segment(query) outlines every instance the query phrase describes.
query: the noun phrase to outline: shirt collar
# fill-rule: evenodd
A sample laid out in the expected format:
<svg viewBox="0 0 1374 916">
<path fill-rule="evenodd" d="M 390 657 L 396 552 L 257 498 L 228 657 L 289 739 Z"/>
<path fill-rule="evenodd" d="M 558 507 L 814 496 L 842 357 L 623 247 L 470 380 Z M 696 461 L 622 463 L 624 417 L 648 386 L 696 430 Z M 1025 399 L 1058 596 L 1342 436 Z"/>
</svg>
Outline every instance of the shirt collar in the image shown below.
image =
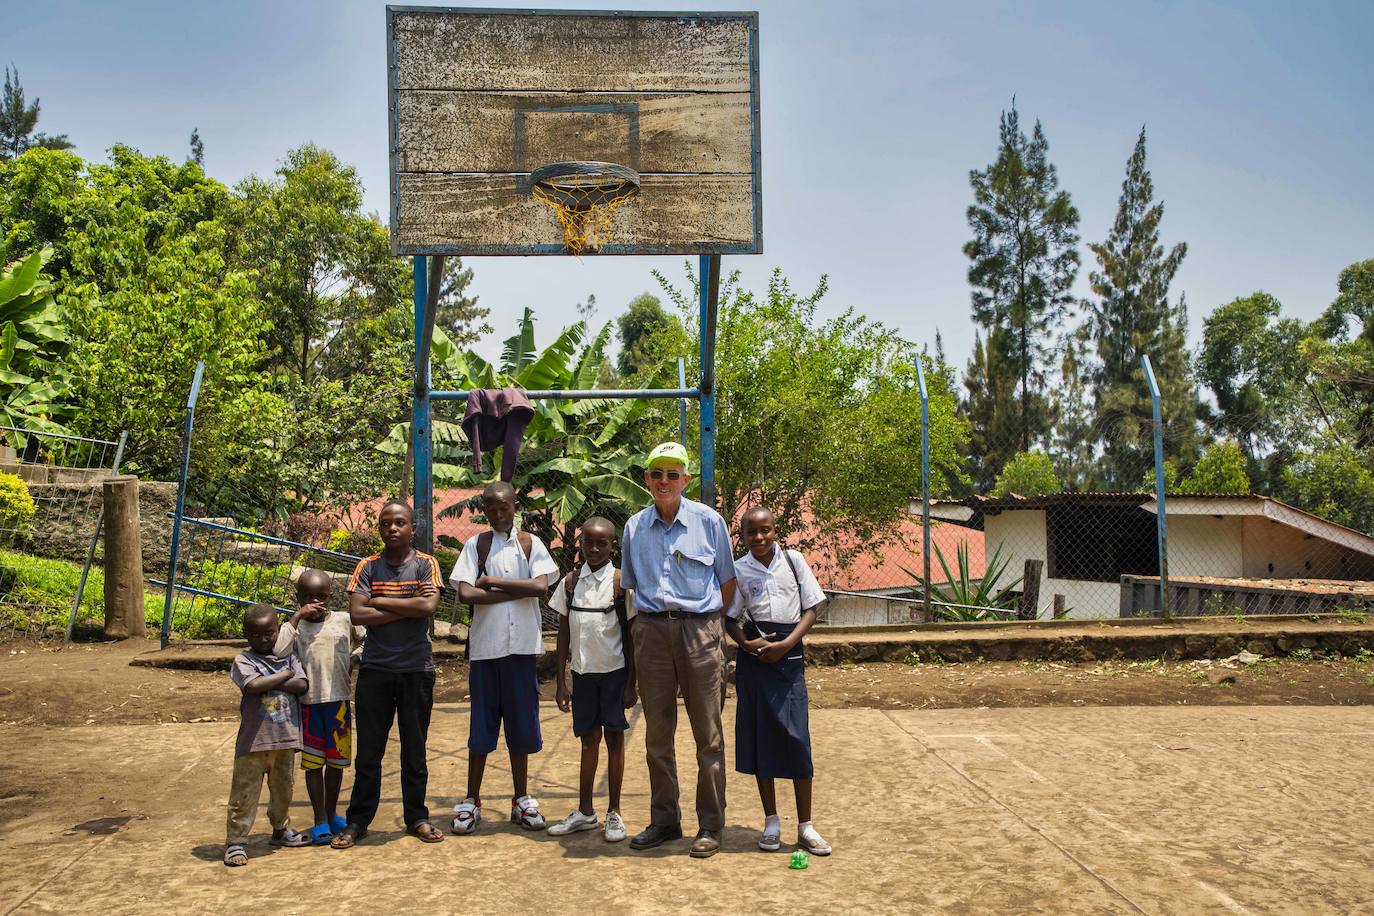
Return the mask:
<svg viewBox="0 0 1374 916">
<path fill-rule="evenodd" d="M 612 572 L 614 568 L 612 563 L 608 561 L 599 570 L 592 570 L 589 564 L 584 563 L 579 574 L 579 580 L 585 579 L 595 583 L 600 584 L 604 577 Z"/>
<path fill-rule="evenodd" d="M 649 508 L 652 514 L 653 523 L 662 525 L 667 528 L 671 528 L 674 524 L 686 527 L 686 524 L 683 518 L 689 501 L 685 496 L 680 499 L 677 512 L 670 523 L 664 523 L 661 516 L 658 511 L 656 504 L 651 504 Z"/>
<path fill-rule="evenodd" d="M 782 548 L 775 544 L 772 562 L 766 566 L 755 557 L 751 552 L 747 552 L 742 562 L 746 562 L 755 568 L 767 572 L 771 572 L 778 564 L 782 560 L 781 553 Z"/>
</svg>

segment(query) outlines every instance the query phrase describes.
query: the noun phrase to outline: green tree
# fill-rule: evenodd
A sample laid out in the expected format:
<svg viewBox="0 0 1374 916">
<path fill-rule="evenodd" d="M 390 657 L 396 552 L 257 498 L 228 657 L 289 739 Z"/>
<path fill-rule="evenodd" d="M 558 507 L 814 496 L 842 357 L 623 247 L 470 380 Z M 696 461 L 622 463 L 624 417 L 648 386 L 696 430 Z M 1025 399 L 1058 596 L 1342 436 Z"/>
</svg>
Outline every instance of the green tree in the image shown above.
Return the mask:
<svg viewBox="0 0 1374 916">
<path fill-rule="evenodd" d="M 1034 442 L 1045 440 L 1050 428 L 1049 406 L 1044 394 L 1046 342 L 1064 317 L 1071 301 L 1070 290 L 1078 271 L 1078 214 L 1067 191 L 1060 190 L 1055 166 L 1048 160 L 1048 142 L 1038 121 L 1029 139 L 1020 127 L 1015 105 L 1001 116 L 999 146 L 996 160 L 985 170 L 969 173 L 975 201 L 966 212 L 974 236 L 962 249 L 971 262 L 967 277 L 972 287 L 972 316 L 988 333 L 988 346 L 1005 347 L 1004 356 L 1018 381 L 1019 393 L 1017 401 L 993 404 L 994 410 L 1014 414 L 1017 440 L 1012 447 L 1027 452 Z"/>
<path fill-rule="evenodd" d="M 762 504 L 776 512 L 781 532 L 794 546 L 807 547 L 822 542 L 838 547 L 842 557 L 893 536 L 919 483 L 920 443 L 912 431 L 920 412 L 913 362 L 919 351 L 884 326 L 849 311 L 823 322 L 816 312 L 828 286 L 825 277 L 808 294 L 795 291 L 777 269 L 761 294 L 740 287 L 737 273 L 726 278 L 720 290 L 716 363 L 718 433 L 716 443 L 718 506 L 726 518 L 734 518 L 745 505 Z M 928 361 L 931 426 L 932 493 L 945 495 L 964 482 L 959 472 L 968 435 L 947 376 Z M 665 295 L 677 307 L 679 324 L 660 329 L 648 351 L 668 364 L 697 333 L 697 281 L 688 264 L 689 286 L 681 289 L 658 274 Z"/>
<path fill-rule="evenodd" d="M 1030 497 L 1060 493 L 1063 488 L 1055 473 L 1055 469 L 1049 455 L 1042 451 L 1018 452 L 1006 465 L 998 476 L 992 492 L 993 496 L 1005 496 L 1014 495 Z"/>
<path fill-rule="evenodd" d="M 646 342 L 656 336 L 661 337 L 671 324 L 677 324 L 677 319 L 665 311 L 659 298 L 647 292 L 635 297 L 628 305 L 625 311 L 615 320 L 620 347 L 617 363 L 618 372 L 625 377 L 634 376 L 654 360 L 645 351 Z"/>
<path fill-rule="evenodd" d="M 1055 422 L 1051 452 L 1056 474 L 1070 491 L 1090 491 L 1099 487 L 1101 478 L 1097 448 L 1096 417 L 1088 388 L 1088 371 L 1092 361 L 1082 327 L 1064 337 L 1061 348 L 1060 374 L 1059 383 L 1054 392 L 1052 405 Z"/>
<path fill-rule="evenodd" d="M 1246 470 L 1246 457 L 1239 445 L 1231 441 L 1219 441 L 1208 446 L 1197 463 L 1179 487 L 1179 492 L 1195 494 L 1245 494 L 1251 492 L 1251 483 Z"/>
<path fill-rule="evenodd" d="M 475 342 L 493 330 L 489 322 L 490 309 L 479 305 L 477 296 L 467 293 L 473 277 L 473 270 L 465 265 L 459 257 L 449 257 L 444 259 L 444 271 L 439 293 L 436 317 L 436 327 L 443 329 L 451 341 L 459 346 Z"/>
<path fill-rule="evenodd" d="M 1308 446 L 1300 448 L 1281 471 L 1281 496 L 1286 500 L 1317 515 L 1364 532 L 1374 532 L 1374 472 L 1371 468 L 1370 455 L 1355 448 L 1348 442 L 1330 433 L 1322 433 Z"/>
<path fill-rule="evenodd" d="M 204 145 L 198 131 L 198 127 L 194 127 L 190 137 L 189 144 L 191 161 L 195 162 L 199 166 L 204 167 Z"/>
<path fill-rule="evenodd" d="M 39 147 L 57 150 L 70 148 L 74 145 L 63 134 L 51 136 L 35 132 L 40 112 L 40 100 L 36 97 L 31 105 L 27 104 L 17 68 L 12 73 L 8 66 L 5 70 L 5 80 L 0 100 L 0 160 L 10 159 L 33 147 Z"/>
<path fill-rule="evenodd" d="M 1166 252 L 1159 239 L 1159 227 L 1164 211 L 1163 203 L 1154 201 L 1152 179 L 1146 165 L 1146 135 L 1143 126 L 1127 166 L 1115 221 L 1105 241 L 1089 245 L 1099 265 L 1089 276 L 1094 297 L 1084 301 L 1086 326 L 1096 349 L 1091 376 L 1094 404 L 1101 423 L 1104 478 L 1109 487 L 1127 486 L 1152 465 L 1152 401 L 1139 360 L 1142 354 L 1148 354 L 1161 392 L 1168 454 L 1184 464 L 1191 464 L 1198 448 L 1197 425 L 1200 407 L 1186 345 L 1186 312 L 1182 299 L 1176 306 L 1169 301 L 1169 287 L 1188 249 L 1182 242 Z"/>
<path fill-rule="evenodd" d="M 965 392 L 960 411 L 968 426 L 970 443 L 969 474 L 974 487 L 982 493 L 994 485 L 997 473 L 1016 452 L 1022 429 L 1017 413 L 1007 407 L 1016 403 L 1017 374 L 1008 353 L 1009 332 L 1004 328 L 992 328 L 985 340 L 975 331 L 974 349 L 963 379 Z"/>
</svg>

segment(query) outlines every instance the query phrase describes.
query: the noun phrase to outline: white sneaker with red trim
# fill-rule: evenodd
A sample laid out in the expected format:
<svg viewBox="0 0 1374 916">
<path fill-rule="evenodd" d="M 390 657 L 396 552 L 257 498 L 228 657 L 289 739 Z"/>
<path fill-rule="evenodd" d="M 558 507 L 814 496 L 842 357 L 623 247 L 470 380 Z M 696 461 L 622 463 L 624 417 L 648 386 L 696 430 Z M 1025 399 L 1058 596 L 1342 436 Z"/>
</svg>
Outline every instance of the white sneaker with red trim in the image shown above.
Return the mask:
<svg viewBox="0 0 1374 916">
<path fill-rule="evenodd" d="M 538 802 L 531 796 L 527 795 L 512 800 L 511 821 L 526 830 L 544 830 L 548 824 L 540 812 Z"/>
</svg>

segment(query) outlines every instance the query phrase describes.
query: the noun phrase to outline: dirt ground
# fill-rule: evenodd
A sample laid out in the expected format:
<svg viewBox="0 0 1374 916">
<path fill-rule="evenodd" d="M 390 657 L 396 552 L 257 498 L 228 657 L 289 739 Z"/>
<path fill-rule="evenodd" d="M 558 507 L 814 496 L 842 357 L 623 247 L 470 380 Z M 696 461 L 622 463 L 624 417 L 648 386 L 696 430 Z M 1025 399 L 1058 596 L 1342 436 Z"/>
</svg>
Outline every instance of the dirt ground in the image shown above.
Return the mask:
<svg viewBox="0 0 1374 916">
<path fill-rule="evenodd" d="M 1374 878 L 1367 866 L 1374 810 L 1366 779 L 1374 757 L 1374 659 L 1268 661 L 1234 671 L 1235 685 L 1213 685 L 1197 663 L 874 665 L 809 670 L 817 770 L 816 820 L 837 851 L 803 871 L 788 870 L 785 855 L 756 852 L 759 806 L 750 780 L 730 773 L 724 852 L 708 862 L 689 860 L 684 842 L 641 855 L 589 832 L 561 840 L 522 833 L 502 819 L 508 769 L 496 754 L 488 767 L 488 819 L 480 834 L 427 847 L 401 833 L 396 757 L 388 758 L 382 810 L 370 838 L 350 853 L 316 849 L 268 851 L 263 814 L 250 844 L 251 867 L 230 871 L 219 864 L 237 704 L 226 675 L 129 667 L 137 646 L 93 645 L 66 649 L 10 643 L 0 651 L 0 912 L 185 910 L 275 912 L 398 910 L 418 905 L 483 913 L 536 908 L 564 912 L 1074 912 L 1079 913 L 1370 912 Z M 468 715 L 461 667 L 443 670 L 430 740 L 430 809 L 439 818 L 462 788 Z M 547 702 L 542 709 L 546 750 L 531 760 L 531 779 L 548 815 L 557 819 L 574 805 L 578 750 L 566 718 Z M 641 829 L 648 809 L 642 725 L 635 710 L 623 807 L 630 830 Z M 684 827 L 692 830 L 690 734 L 682 721 L 678 745 L 687 789 Z M 785 841 L 796 833 L 790 790 L 782 789 Z M 298 826 L 310 818 L 300 780 L 292 816 Z"/>
</svg>

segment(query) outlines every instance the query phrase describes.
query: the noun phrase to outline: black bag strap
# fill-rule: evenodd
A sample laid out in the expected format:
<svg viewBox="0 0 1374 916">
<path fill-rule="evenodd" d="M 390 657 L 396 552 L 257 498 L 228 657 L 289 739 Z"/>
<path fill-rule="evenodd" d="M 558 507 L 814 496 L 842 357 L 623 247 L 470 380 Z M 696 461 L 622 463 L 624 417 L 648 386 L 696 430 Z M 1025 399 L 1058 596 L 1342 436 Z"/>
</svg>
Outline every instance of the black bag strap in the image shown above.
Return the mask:
<svg viewBox="0 0 1374 916">
<path fill-rule="evenodd" d="M 797 589 L 797 593 L 799 609 L 799 618 L 805 611 L 801 594 L 801 590 L 800 581 L 795 562 L 790 552 L 784 547 L 779 547 L 784 557 L 793 576 Z"/>
</svg>

